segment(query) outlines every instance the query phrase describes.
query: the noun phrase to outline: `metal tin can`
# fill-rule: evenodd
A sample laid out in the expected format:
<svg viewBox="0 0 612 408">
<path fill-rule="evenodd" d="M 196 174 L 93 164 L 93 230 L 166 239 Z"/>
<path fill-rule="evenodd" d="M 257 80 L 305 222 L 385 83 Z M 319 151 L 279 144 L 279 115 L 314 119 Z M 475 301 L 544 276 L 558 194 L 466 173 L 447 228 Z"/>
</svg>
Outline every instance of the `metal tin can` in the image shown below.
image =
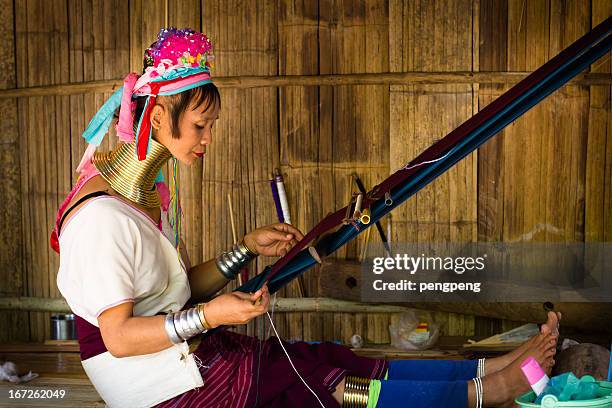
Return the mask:
<svg viewBox="0 0 612 408">
<path fill-rule="evenodd" d="M 76 323 L 74 314 L 55 314 L 51 316 L 51 340 L 72 340 L 76 339 Z"/>
</svg>

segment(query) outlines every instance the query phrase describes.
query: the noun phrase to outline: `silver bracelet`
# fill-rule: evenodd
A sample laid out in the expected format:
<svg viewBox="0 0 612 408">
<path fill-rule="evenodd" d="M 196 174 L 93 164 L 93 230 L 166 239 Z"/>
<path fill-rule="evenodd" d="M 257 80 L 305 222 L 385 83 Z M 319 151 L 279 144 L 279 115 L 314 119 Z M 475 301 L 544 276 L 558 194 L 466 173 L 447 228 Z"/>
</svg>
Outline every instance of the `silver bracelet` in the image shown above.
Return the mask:
<svg viewBox="0 0 612 408">
<path fill-rule="evenodd" d="M 205 330 L 205 328 L 202 321 L 201 320 L 199 315 L 197 305 L 196 307 L 190 308 L 189 311 L 189 320 L 195 323 L 196 331 L 197 329 L 199 333 Z"/>
<path fill-rule="evenodd" d="M 484 377 L 486 373 L 485 370 L 485 358 L 482 358 L 478 360 L 477 371 L 477 377 L 480 378 Z"/>
<path fill-rule="evenodd" d="M 257 254 L 251 251 L 243 242 L 234 245 L 231 251 L 224 252 L 216 258 L 216 264 L 221 273 L 229 280 L 233 280 L 241 269 L 255 258 Z"/>
<path fill-rule="evenodd" d="M 194 322 L 190 318 L 188 314 L 188 310 L 184 310 L 174 314 L 174 324 L 178 334 L 184 341 L 194 336 L 199 333 Z"/>
<path fill-rule="evenodd" d="M 178 335 L 178 334 L 174 326 L 173 317 L 172 313 L 168 313 L 165 318 L 165 329 L 168 336 L 170 340 L 173 344 L 179 344 L 183 341 L 182 340 Z"/>
<path fill-rule="evenodd" d="M 182 310 L 179 315 L 178 321 L 182 330 L 177 330 L 179 336 L 186 340 L 197 334 L 197 330 L 195 326 L 195 322 L 193 322 L 188 314 L 188 310 Z M 177 321 L 175 315 L 175 323 Z"/>
<path fill-rule="evenodd" d="M 475 395 L 476 399 L 475 404 L 475 408 L 482 408 L 483 406 L 483 387 L 481 378 L 477 377 L 471 380 L 475 383 Z"/>
<path fill-rule="evenodd" d="M 172 312 L 167 314 L 165 322 L 165 328 L 168 335 L 173 344 L 178 344 L 194 336 L 208 331 L 201 320 L 197 307 L 194 307 L 189 309 L 176 312 Z"/>
</svg>

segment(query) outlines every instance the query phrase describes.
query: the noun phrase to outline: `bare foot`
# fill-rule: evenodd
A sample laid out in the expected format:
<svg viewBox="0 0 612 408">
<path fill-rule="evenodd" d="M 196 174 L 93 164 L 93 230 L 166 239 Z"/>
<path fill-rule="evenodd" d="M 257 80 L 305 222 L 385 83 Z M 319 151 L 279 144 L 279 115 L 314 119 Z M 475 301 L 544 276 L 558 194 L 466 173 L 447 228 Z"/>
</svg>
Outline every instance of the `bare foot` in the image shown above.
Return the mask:
<svg viewBox="0 0 612 408">
<path fill-rule="evenodd" d="M 485 366 L 485 375 L 488 375 L 497 372 L 506 367 L 528 350 L 538 338 L 538 336 L 534 336 L 509 353 L 499 357 L 487 359 Z M 541 325 L 540 331 L 544 334 L 551 334 L 554 336 L 551 340 L 554 344 L 555 348 L 557 342 L 559 333 L 558 329 L 561 318 L 561 312 L 555 312 L 549 311 L 547 317 L 547 321 Z"/>
<path fill-rule="evenodd" d="M 505 368 L 533 346 L 534 343 L 539 340 L 537 335 L 522 343 L 520 346 L 504 355 L 498 357 L 486 359 L 485 368 L 485 375 L 489 375 L 493 373 L 497 372 Z M 556 339 L 552 339 L 550 340 L 556 343 Z"/>
<path fill-rule="evenodd" d="M 532 357 L 549 373 L 552 366 L 554 357 L 556 344 L 555 337 L 550 333 L 541 333 L 526 343 L 529 345 L 524 352 L 506 367 L 497 372 L 483 378 L 484 401 L 486 406 L 513 406 L 515 398 L 521 394 L 528 391 L 530 387 L 520 368 L 520 364 L 527 358 Z"/>
</svg>

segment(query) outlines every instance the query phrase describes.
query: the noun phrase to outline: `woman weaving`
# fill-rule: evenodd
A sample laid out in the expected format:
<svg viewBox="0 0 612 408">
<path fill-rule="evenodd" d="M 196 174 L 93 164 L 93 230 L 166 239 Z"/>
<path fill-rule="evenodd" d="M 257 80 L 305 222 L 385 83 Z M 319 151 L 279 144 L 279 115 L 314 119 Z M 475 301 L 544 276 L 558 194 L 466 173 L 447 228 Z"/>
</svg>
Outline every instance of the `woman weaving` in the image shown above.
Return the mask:
<svg viewBox="0 0 612 408">
<path fill-rule="evenodd" d="M 555 349 L 558 316 L 551 312 L 540 334 L 504 357 L 475 361 L 386 361 L 359 357 L 343 346 L 332 344 L 285 343 L 274 337 L 264 341 L 223 330 L 203 338 L 192 352 L 187 341 L 216 326 L 245 324 L 268 311 L 270 297 L 266 286 L 252 294 L 237 292 L 212 297 L 257 255 L 282 256 L 303 237 L 300 231 L 289 224 L 275 224 L 254 230 L 226 252 L 202 264 L 191 266 L 180 237 L 181 211 L 178 198 L 177 161 L 189 165 L 203 156 L 212 140 L 212 128 L 220 113 L 221 99 L 211 78 L 212 46 L 206 35 L 191 30 L 162 29 L 156 42 L 145 52 L 143 75 L 128 74 L 121 89 L 113 94 L 91 121 L 83 136 L 90 143 L 78 168 L 80 178 L 60 208 L 51 242 L 61 256 L 57 284 L 77 318 L 78 336 L 83 367 L 102 398 L 110 407 L 393 407 L 407 404 L 411 407 L 475 407 L 507 404 L 529 386 L 520 373 L 519 363 L 531 355 L 545 368 L 551 369 Z M 96 152 L 118 110 L 118 146 L 109 153 Z M 160 169 L 172 158 L 174 171 L 170 190 L 166 187 Z"/>
</svg>

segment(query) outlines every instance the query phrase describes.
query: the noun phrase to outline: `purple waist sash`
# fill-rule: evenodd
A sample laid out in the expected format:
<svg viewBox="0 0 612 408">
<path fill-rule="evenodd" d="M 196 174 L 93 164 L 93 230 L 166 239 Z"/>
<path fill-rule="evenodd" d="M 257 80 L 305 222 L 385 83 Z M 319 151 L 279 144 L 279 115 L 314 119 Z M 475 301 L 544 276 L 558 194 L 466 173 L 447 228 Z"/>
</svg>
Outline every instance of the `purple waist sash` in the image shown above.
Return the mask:
<svg viewBox="0 0 612 408">
<path fill-rule="evenodd" d="M 100 329 L 79 316 L 75 315 L 77 335 L 80 351 L 81 360 L 85 360 L 108 351 L 103 341 Z"/>
</svg>

